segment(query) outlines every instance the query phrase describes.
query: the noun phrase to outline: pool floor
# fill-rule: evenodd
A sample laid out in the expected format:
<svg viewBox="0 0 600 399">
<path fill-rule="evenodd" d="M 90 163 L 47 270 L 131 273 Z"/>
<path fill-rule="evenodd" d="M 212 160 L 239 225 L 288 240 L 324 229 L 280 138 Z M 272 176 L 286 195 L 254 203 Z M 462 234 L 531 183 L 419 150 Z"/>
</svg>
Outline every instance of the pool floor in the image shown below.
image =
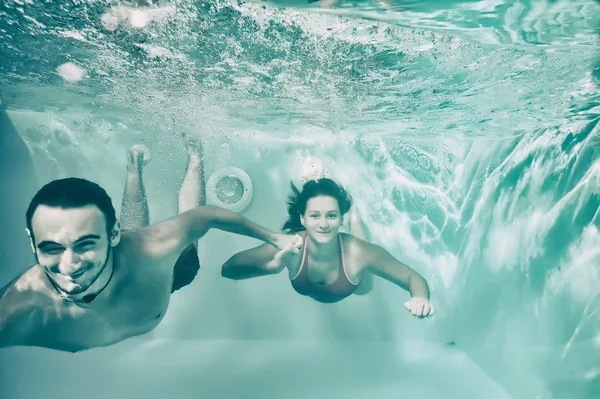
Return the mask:
<svg viewBox="0 0 600 399">
<path fill-rule="evenodd" d="M 245 399 L 304 399 L 308 398 L 347 399 L 509 399 L 508 395 L 471 360 L 457 349 L 420 342 L 388 343 L 339 342 L 238 341 L 132 340 L 111 347 L 74 354 L 61 353 L 34 348 L 14 348 L 0 351 L 0 357 L 14 366 L 0 370 L 1 389 L 0 396 L 14 399 L 43 397 L 47 399 L 163 398 L 184 399 L 210 398 Z"/>
</svg>

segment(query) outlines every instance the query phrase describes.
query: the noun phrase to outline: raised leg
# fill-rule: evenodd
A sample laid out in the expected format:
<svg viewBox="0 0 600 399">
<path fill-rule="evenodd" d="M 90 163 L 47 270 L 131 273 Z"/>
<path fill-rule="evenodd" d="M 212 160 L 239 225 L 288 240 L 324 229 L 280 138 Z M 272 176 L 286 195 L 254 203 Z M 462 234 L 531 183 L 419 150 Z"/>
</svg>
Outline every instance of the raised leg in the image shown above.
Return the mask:
<svg viewBox="0 0 600 399">
<path fill-rule="evenodd" d="M 133 145 L 128 153 L 127 172 L 127 176 L 121 209 L 121 215 L 120 220 L 122 229 L 126 231 L 140 229 L 149 225 L 149 213 L 147 199 L 143 182 L 142 174 L 143 168 L 151 158 L 148 149 L 142 145 Z"/>
<path fill-rule="evenodd" d="M 185 175 L 179 191 L 178 206 L 178 212 L 181 213 L 206 204 L 205 183 L 203 161 L 203 147 L 201 143 L 191 144 L 188 148 L 188 155 L 189 159 Z M 173 292 L 192 283 L 199 270 L 200 266 L 196 245 L 191 244 L 183 251 L 175 264 L 172 291 Z"/>
<path fill-rule="evenodd" d="M 187 211 L 196 207 L 206 205 L 206 199 L 205 184 L 203 159 L 204 151 L 202 144 L 197 144 L 192 146 L 188 147 L 188 157 L 189 157 L 187 169 L 179 193 L 179 213 Z"/>
</svg>

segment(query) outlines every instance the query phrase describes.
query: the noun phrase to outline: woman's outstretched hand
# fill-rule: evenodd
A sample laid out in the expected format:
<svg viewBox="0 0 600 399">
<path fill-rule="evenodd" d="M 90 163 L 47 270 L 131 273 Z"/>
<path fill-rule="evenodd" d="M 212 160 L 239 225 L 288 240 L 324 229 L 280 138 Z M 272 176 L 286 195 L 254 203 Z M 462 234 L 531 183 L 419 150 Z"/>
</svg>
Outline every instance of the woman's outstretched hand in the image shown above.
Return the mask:
<svg viewBox="0 0 600 399">
<path fill-rule="evenodd" d="M 302 236 L 296 234 L 292 235 L 286 234 L 277 234 L 273 243 L 280 251 L 276 253 L 274 259 L 278 259 L 282 257 L 285 253 L 290 252 L 294 254 L 298 254 L 303 244 Z"/>
<path fill-rule="evenodd" d="M 405 303 L 404 302 L 404 307 L 416 318 L 422 319 L 433 316 L 435 309 L 432 303 L 428 299 L 419 297 L 413 297 Z"/>
</svg>

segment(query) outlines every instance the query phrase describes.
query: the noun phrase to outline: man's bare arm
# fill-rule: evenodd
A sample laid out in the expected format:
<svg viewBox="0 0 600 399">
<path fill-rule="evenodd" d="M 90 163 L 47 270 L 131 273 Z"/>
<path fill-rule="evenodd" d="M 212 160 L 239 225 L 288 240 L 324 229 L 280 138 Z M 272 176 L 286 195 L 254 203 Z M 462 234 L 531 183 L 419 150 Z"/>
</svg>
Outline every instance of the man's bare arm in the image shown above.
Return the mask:
<svg viewBox="0 0 600 399">
<path fill-rule="evenodd" d="M 290 246 L 301 244 L 301 240 L 297 240 L 297 236 L 293 235 L 278 234 L 259 225 L 237 214 L 215 206 L 208 205 L 195 208 L 180 214 L 166 221 L 142 230 L 149 239 L 146 246 L 148 251 L 159 256 L 163 254 L 181 251 L 190 244 L 195 243 L 213 228 L 258 239 L 274 246 L 280 250 Z M 290 252 L 297 253 L 299 249 L 295 246 Z"/>
<path fill-rule="evenodd" d="M 187 239 L 191 242 L 195 242 L 207 233 L 207 231 L 214 228 L 236 234 L 248 236 L 268 243 L 276 246 L 278 234 L 267 229 L 253 222 L 248 219 L 230 211 L 214 206 L 207 205 L 193 209 L 180 215 L 182 223 L 185 227 L 183 230 L 188 234 Z"/>
</svg>

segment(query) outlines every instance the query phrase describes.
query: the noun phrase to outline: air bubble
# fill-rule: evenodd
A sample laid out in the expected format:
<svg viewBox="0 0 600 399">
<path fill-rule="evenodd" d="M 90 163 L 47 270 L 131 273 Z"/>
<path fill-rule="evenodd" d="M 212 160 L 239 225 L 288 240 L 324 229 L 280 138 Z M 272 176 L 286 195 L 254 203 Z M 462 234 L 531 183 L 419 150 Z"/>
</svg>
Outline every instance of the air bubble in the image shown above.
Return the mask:
<svg viewBox="0 0 600 399">
<path fill-rule="evenodd" d="M 129 15 L 129 22 L 132 27 L 138 28 L 142 28 L 146 26 L 150 22 L 151 18 L 148 12 L 140 10 L 133 10 Z"/>
<path fill-rule="evenodd" d="M 81 68 L 72 62 L 70 62 L 63 64 L 57 68 L 57 73 L 66 81 L 70 83 L 74 83 L 79 81 L 83 78 L 85 74 L 85 70 Z"/>
</svg>

